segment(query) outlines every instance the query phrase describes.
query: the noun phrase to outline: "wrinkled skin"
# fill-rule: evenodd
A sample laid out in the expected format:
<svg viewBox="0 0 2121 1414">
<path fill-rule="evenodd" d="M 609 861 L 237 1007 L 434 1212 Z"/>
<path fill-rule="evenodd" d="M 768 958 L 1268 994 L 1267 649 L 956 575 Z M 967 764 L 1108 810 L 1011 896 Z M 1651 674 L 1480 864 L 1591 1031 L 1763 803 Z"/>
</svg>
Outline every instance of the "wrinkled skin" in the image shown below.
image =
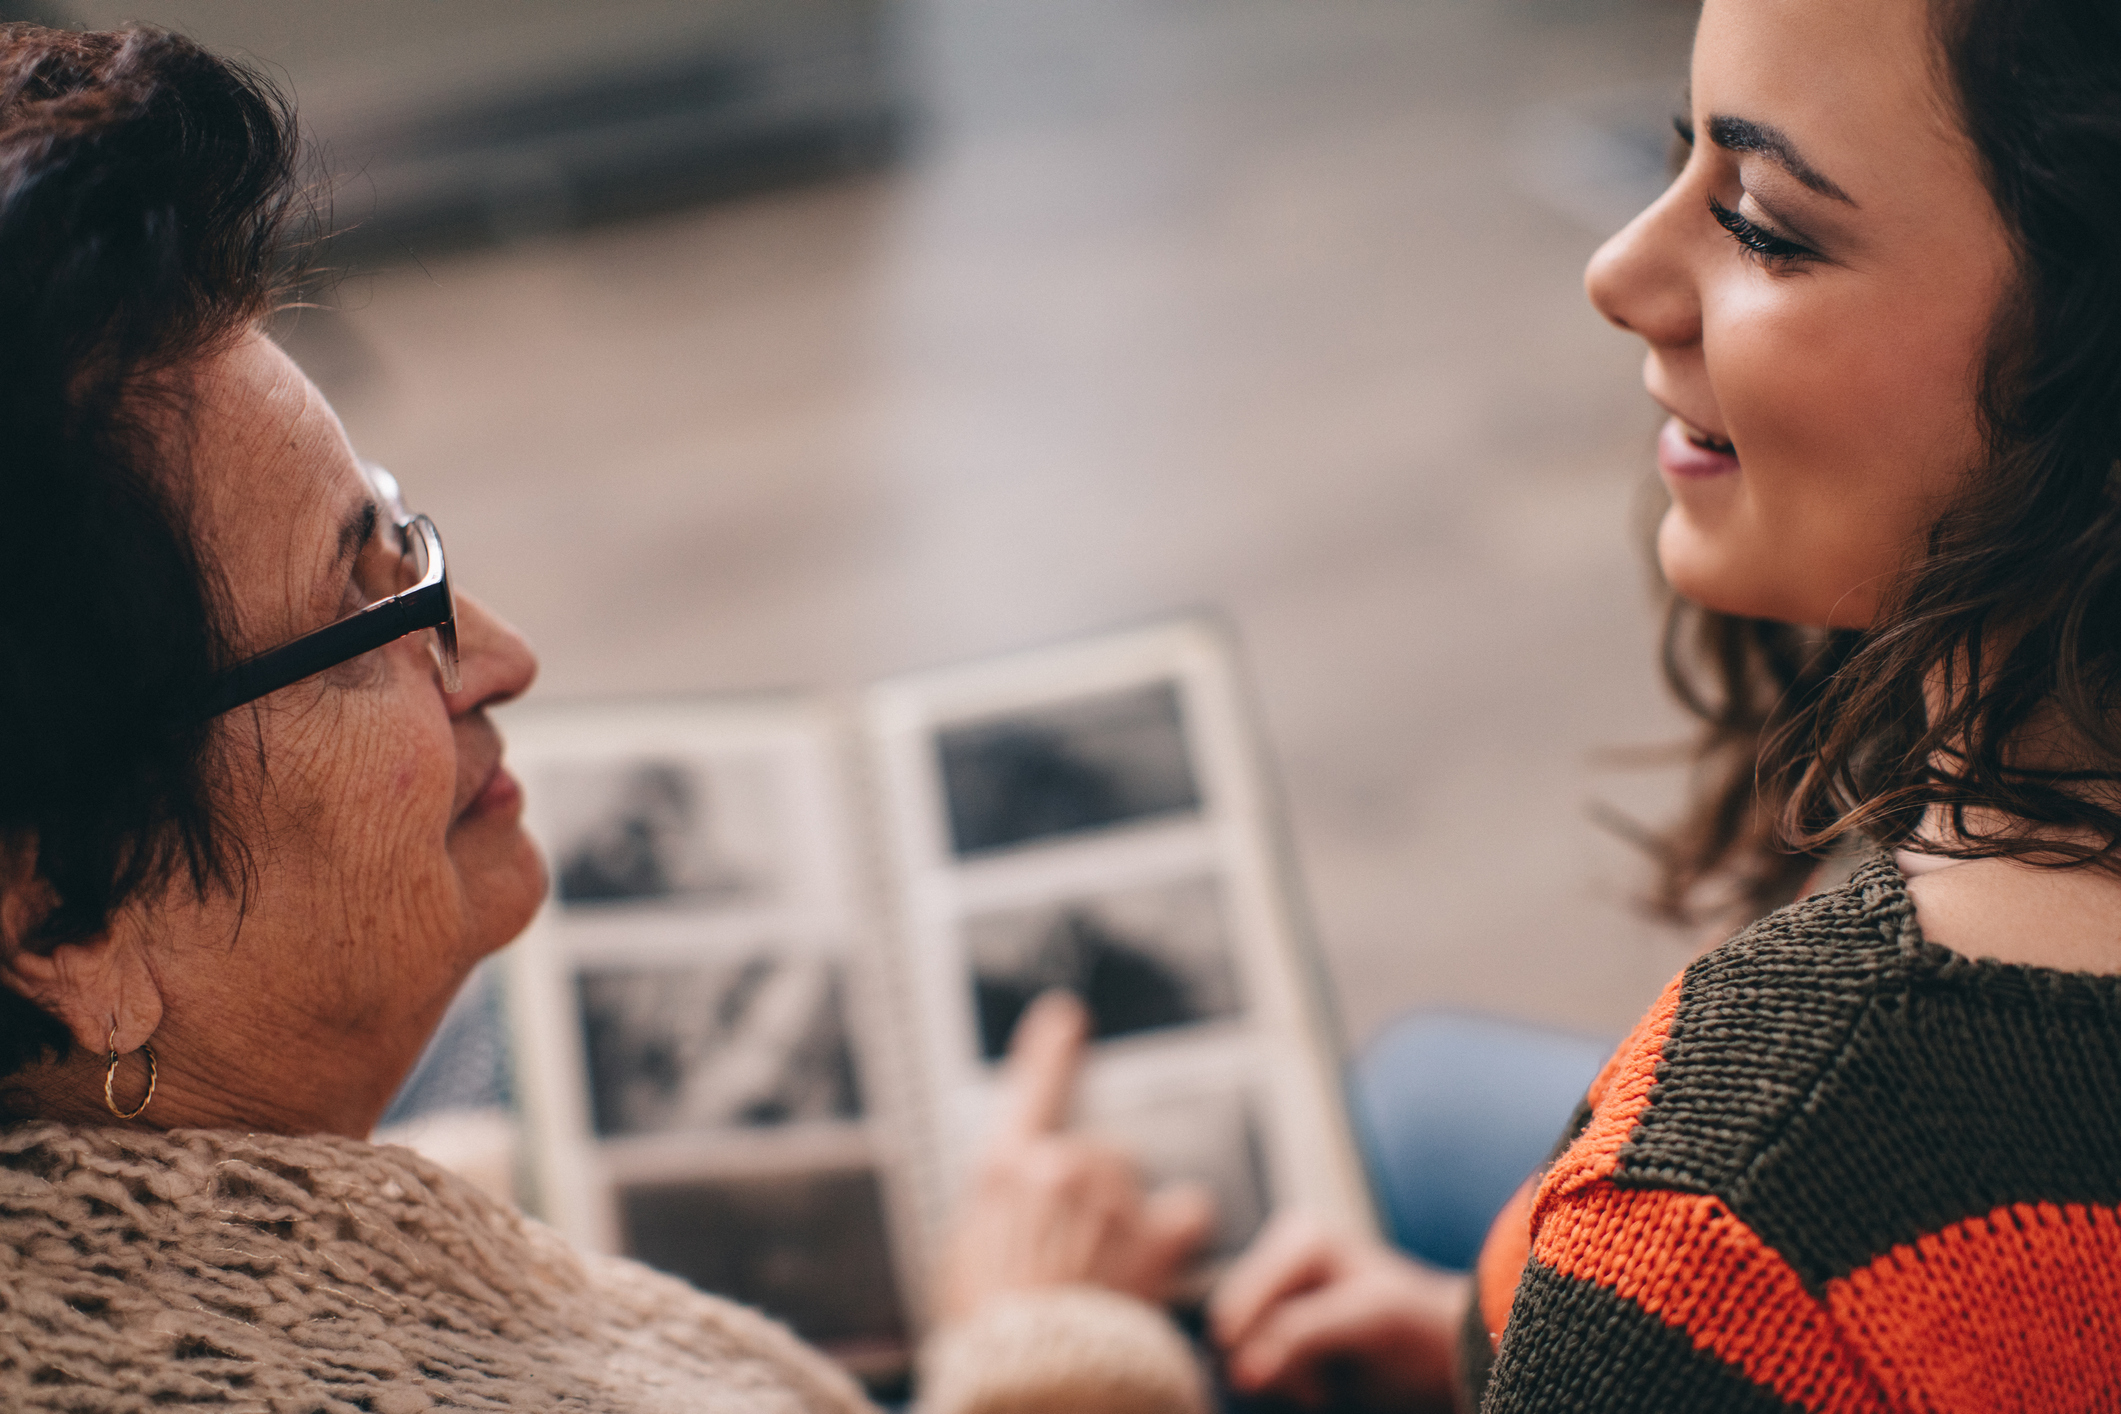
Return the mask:
<svg viewBox="0 0 2121 1414">
<path fill-rule="evenodd" d="M 485 710 L 529 687 L 536 660 L 516 632 L 459 592 L 462 690 L 445 694 L 425 635 L 407 638 L 228 714 L 217 724 L 227 817 L 248 854 L 248 897 L 212 889 L 202 900 L 184 880 L 121 910 L 104 936 L 40 956 L 16 946 L 44 902 L 19 855 L 9 861 L 12 885 L 0 901 L 0 976 L 66 1024 L 77 1045 L 69 1060 L 15 1077 L 42 1117 L 112 1124 L 102 1094 L 108 1034 L 123 1055 L 151 1043 L 160 1079 L 141 1124 L 367 1136 L 472 965 L 525 927 L 545 889 L 542 863 L 520 824 L 521 793 L 501 766 L 501 742 Z M 384 542 L 347 546 L 341 533 L 371 497 L 340 423 L 315 388 L 271 341 L 253 333 L 198 369 L 188 458 L 197 537 L 220 572 L 243 650 L 260 652 L 359 608 Z M 122 1063 L 119 1099 L 129 1107 L 144 1089 L 144 1058 Z"/>
</svg>

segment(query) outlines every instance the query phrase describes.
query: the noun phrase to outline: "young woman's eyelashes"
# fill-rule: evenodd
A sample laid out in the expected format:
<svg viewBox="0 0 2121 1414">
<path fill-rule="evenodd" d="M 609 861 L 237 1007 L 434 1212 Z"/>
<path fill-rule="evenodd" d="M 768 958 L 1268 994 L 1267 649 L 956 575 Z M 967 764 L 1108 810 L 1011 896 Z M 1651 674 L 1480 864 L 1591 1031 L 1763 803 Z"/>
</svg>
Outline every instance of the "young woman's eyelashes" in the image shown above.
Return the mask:
<svg viewBox="0 0 2121 1414">
<path fill-rule="evenodd" d="M 1725 206 L 1712 194 L 1706 199 L 1710 214 L 1744 250 L 1772 270 L 1789 270 L 1818 257 L 1817 253 L 1808 247 L 1776 235 L 1733 209 Z"/>
</svg>

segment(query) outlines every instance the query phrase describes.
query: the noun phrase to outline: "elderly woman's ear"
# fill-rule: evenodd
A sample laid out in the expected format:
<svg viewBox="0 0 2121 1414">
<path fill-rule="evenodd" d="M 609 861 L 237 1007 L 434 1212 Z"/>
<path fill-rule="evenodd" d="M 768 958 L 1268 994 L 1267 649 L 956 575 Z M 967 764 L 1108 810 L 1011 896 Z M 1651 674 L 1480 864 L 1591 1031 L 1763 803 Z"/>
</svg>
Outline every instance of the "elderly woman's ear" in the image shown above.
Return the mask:
<svg viewBox="0 0 2121 1414">
<path fill-rule="evenodd" d="M 133 909 L 118 911 L 105 931 L 89 939 L 52 946 L 35 943 L 36 932 L 57 902 L 50 885 L 35 872 L 35 843 L 20 840 L 0 849 L 0 982 L 59 1021 L 83 1052 L 100 1057 L 113 1047 L 123 1055 L 143 1045 L 161 1024 L 163 1000 L 147 958 Z"/>
</svg>

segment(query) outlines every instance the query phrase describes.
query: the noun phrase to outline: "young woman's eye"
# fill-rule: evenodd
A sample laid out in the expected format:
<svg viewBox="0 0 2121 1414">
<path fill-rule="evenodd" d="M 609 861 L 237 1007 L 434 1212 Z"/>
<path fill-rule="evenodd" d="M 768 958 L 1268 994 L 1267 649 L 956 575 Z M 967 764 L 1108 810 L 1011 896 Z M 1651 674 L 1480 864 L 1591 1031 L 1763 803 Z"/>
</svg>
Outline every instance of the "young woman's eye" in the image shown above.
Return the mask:
<svg viewBox="0 0 2121 1414">
<path fill-rule="evenodd" d="M 1708 198 L 1708 206 L 1712 216 L 1740 246 L 1771 267 L 1787 268 L 1817 257 L 1816 252 L 1800 244 L 1775 235 L 1720 202 L 1713 195 Z"/>
</svg>

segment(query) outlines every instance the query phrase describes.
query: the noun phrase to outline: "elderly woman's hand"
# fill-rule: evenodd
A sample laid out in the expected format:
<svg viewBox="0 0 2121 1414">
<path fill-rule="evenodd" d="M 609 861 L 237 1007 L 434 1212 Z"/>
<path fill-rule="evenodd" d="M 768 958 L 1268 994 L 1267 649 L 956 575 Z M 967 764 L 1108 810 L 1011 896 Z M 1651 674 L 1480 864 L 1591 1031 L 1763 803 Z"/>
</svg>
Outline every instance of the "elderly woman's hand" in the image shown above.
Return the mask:
<svg viewBox="0 0 2121 1414">
<path fill-rule="evenodd" d="M 1025 1013 L 1011 1042 L 1000 1118 L 944 1256 L 938 1282 L 938 1310 L 945 1322 L 965 1318 L 993 1297 L 1033 1288 L 1088 1283 L 1159 1302 L 1166 1300 L 1214 1225 L 1213 1200 L 1199 1184 L 1175 1184 L 1147 1193 L 1133 1164 L 1114 1147 L 1064 1130 L 1087 1033 L 1088 1016 L 1076 998 L 1056 991 L 1039 998 Z"/>
</svg>

